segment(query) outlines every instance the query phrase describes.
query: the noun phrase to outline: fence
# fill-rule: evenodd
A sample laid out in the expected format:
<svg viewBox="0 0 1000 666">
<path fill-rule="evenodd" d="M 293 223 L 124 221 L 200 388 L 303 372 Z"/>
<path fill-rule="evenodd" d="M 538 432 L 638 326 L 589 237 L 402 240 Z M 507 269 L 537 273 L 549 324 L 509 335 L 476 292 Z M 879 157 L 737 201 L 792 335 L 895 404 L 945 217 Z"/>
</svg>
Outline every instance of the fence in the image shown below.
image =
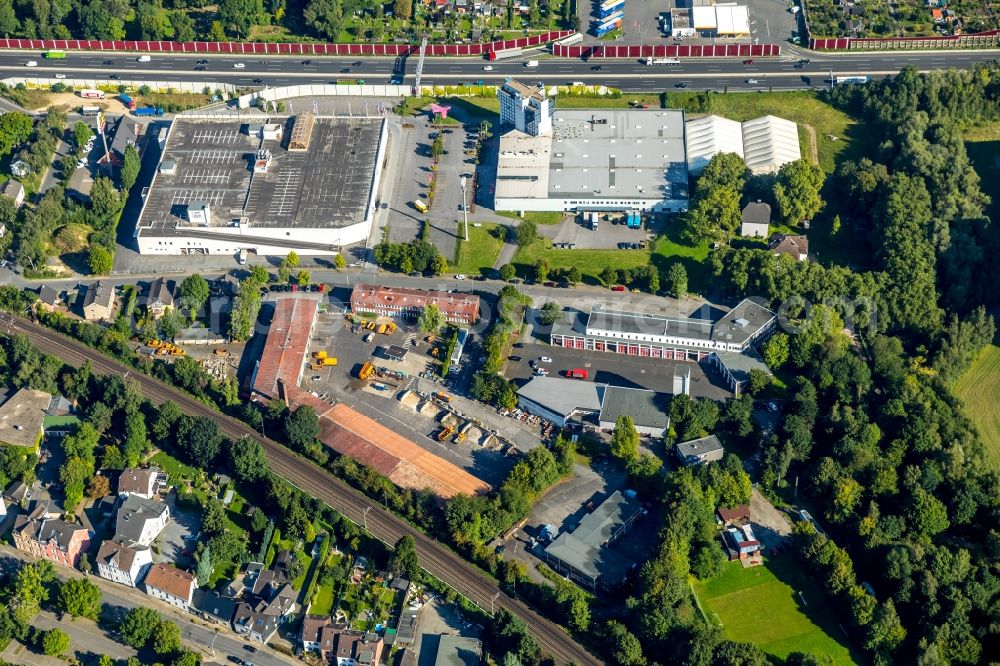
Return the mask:
<svg viewBox="0 0 1000 666">
<path fill-rule="evenodd" d="M 930 37 L 874 38 L 856 38 L 850 37 L 828 38 L 810 38 L 809 43 L 811 49 L 818 50 L 885 50 L 908 49 L 918 50 L 927 49 L 977 48 L 996 47 L 1000 42 L 1000 29 L 987 32 L 965 35 Z"/>
<path fill-rule="evenodd" d="M 599 45 L 595 46 L 581 45 L 564 46 L 553 44 L 553 54 L 560 57 L 581 58 L 585 59 L 596 58 L 689 57 L 756 57 L 777 56 L 781 55 L 781 46 L 777 44 L 671 45 Z"/>
<path fill-rule="evenodd" d="M 50 78 L 22 77 L 7 77 L 1 81 L 10 86 L 15 86 L 22 83 L 29 87 L 49 89 L 55 84 L 60 83 L 75 90 L 84 89 L 111 89 L 116 90 L 123 85 L 130 90 L 136 90 L 143 86 L 147 86 L 155 92 L 175 91 L 182 93 L 202 93 L 207 86 L 212 92 L 219 90 L 225 93 L 233 93 L 237 91 L 236 86 L 228 83 L 196 82 L 141 80 L 130 80 L 122 79 L 118 80 L 86 78 L 68 78 L 54 81 Z M 86 99 L 80 98 L 81 104 L 86 103 Z M 110 98 L 116 93 L 109 93 Z"/>
<path fill-rule="evenodd" d="M 43 50 L 78 50 L 150 53 L 282 55 L 351 56 L 405 56 L 418 53 L 420 46 L 412 44 L 370 44 L 282 43 L 233 42 L 196 42 L 108 40 L 53 40 L 0 38 L 0 49 Z M 551 31 L 542 34 L 510 40 L 483 43 L 461 44 L 429 44 L 425 54 L 431 56 L 476 56 L 500 49 L 537 47 L 573 34 L 573 31 Z"/>
<path fill-rule="evenodd" d="M 384 98 L 406 97 L 412 94 L 412 88 L 408 86 L 387 84 L 343 84 L 339 85 L 327 84 L 301 84 L 281 87 L 269 88 L 238 97 L 238 108 L 247 108 L 253 105 L 256 99 L 263 99 L 270 102 L 305 97 L 323 97 L 342 96 L 359 97 L 370 96 Z"/>
</svg>

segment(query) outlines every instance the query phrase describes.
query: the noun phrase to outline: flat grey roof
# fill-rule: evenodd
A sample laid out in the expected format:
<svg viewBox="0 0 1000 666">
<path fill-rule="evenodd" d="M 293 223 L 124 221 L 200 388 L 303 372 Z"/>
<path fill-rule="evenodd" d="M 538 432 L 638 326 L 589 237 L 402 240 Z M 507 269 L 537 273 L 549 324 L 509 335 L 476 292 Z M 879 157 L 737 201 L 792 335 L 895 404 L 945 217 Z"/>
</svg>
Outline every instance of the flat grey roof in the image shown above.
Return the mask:
<svg viewBox="0 0 1000 666">
<path fill-rule="evenodd" d="M 615 491 L 593 511 L 585 516 L 574 531 L 561 533 L 544 551 L 594 579 L 602 576 L 609 577 L 608 564 L 614 570 L 619 570 L 624 560 L 621 556 L 602 547 L 612 535 L 615 529 L 632 518 L 643 509 L 637 500 L 625 496 L 619 491 Z"/>
<path fill-rule="evenodd" d="M 550 197 L 621 197 L 683 199 L 688 197 L 688 178 L 684 137 L 684 114 L 682 110 L 662 109 L 649 110 L 639 109 L 557 109 L 554 113 L 548 188 Z"/>
<path fill-rule="evenodd" d="M 637 426 L 666 429 L 669 423 L 667 412 L 669 395 L 648 390 L 613 386 L 608 386 L 604 392 L 604 400 L 600 416 L 600 422 L 615 422 L 619 416 L 626 415 L 631 416 Z"/>
<path fill-rule="evenodd" d="M 556 377 L 535 377 L 517 391 L 518 395 L 537 404 L 554 413 L 567 416 L 578 410 L 600 412 L 604 385 L 586 381 Z"/>
<path fill-rule="evenodd" d="M 766 364 L 750 348 L 744 352 L 718 351 L 714 352 L 718 357 L 723 366 L 732 374 L 737 381 L 743 381 L 749 378 L 750 371 L 756 369 L 769 375 L 773 374 Z"/>
<path fill-rule="evenodd" d="M 340 228 L 362 221 L 368 201 L 383 120 L 364 118 L 316 118 L 308 151 L 288 152 L 287 145 L 292 118 L 283 119 L 286 128 L 282 141 L 264 141 L 248 132 L 248 124 L 236 122 L 181 117 L 173 120 L 162 161 L 173 161 L 177 168 L 171 173 L 158 172 L 155 176 L 139 223 L 140 228 L 172 229 L 177 226 L 191 227 L 186 215 L 188 203 L 205 202 L 211 206 L 211 227 L 229 226 L 242 219 L 245 226 L 252 228 Z M 254 157 L 259 149 L 268 149 L 273 157 L 266 172 L 252 173 Z"/>
<path fill-rule="evenodd" d="M 606 309 L 596 305 L 592 310 L 586 324 L 588 329 L 613 330 L 625 333 L 683 337 L 700 340 L 710 340 L 713 326 L 712 321 L 683 317 L 673 317 L 635 313 Z"/>
<path fill-rule="evenodd" d="M 449 635 L 440 635 L 438 642 L 434 666 L 478 666 L 482 657 L 482 642 L 475 638 Z"/>
<path fill-rule="evenodd" d="M 749 298 L 742 301 L 715 323 L 712 333 L 712 339 L 721 342 L 743 343 L 769 324 L 777 315 L 761 303 Z"/>
</svg>

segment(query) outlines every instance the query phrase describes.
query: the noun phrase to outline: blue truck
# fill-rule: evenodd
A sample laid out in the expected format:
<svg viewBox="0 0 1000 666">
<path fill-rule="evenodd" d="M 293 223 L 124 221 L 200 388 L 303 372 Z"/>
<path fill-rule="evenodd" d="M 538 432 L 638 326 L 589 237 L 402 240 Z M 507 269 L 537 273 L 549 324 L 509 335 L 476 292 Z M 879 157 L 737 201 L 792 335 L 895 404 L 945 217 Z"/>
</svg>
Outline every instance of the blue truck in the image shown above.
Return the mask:
<svg viewBox="0 0 1000 666">
<path fill-rule="evenodd" d="M 165 113 L 162 107 L 141 107 L 134 110 L 133 114 L 137 116 L 161 116 Z"/>
<path fill-rule="evenodd" d="M 641 217 L 639 212 L 633 212 L 631 211 L 627 213 L 626 220 L 626 224 L 628 228 L 633 228 L 638 229 L 642 227 Z"/>
</svg>

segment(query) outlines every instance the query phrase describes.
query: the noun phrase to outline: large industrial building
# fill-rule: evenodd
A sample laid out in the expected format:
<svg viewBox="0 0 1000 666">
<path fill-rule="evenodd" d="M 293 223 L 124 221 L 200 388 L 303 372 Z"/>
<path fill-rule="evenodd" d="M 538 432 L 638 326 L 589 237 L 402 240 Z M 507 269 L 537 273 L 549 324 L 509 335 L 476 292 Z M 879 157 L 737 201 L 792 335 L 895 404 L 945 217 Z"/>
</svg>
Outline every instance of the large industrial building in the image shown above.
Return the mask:
<svg viewBox="0 0 1000 666">
<path fill-rule="evenodd" d="M 730 388 L 738 395 L 748 379 L 751 370 L 769 371 L 753 348 L 765 340 L 777 325 L 777 314 L 752 299 L 746 299 L 716 320 L 673 316 L 652 312 L 639 313 L 608 309 L 600 305 L 594 306 L 589 313 L 576 313 L 553 324 L 549 339 L 552 345 L 572 349 L 600 351 L 674 361 L 709 362 L 721 372 Z"/>
<path fill-rule="evenodd" d="M 684 111 L 665 109 L 555 109 L 556 100 L 546 96 L 544 88 L 531 88 L 515 81 L 508 81 L 499 89 L 501 130 L 495 192 L 495 209 L 501 211 L 581 211 L 680 210 L 688 205 L 688 176 L 684 140 Z"/>
<path fill-rule="evenodd" d="M 686 146 L 688 171 L 694 175 L 700 174 L 715 154 L 722 153 L 735 153 L 743 158 L 749 170 L 754 174 L 776 173 L 784 164 L 801 159 L 797 123 L 773 116 L 766 116 L 746 121 L 742 123 L 713 115 L 686 120 Z"/>
<path fill-rule="evenodd" d="M 322 117 L 306 113 L 269 123 L 249 124 L 238 121 L 179 116 L 171 125 L 154 179 L 145 198 L 135 234 L 140 253 L 174 255 L 197 254 L 235 254 L 242 250 L 264 255 L 283 255 L 293 250 L 301 255 L 334 255 L 344 246 L 366 241 L 370 231 L 386 144 L 387 131 L 384 118 L 350 117 Z"/>
<path fill-rule="evenodd" d="M 358 284 L 353 288 L 350 301 L 352 312 L 379 316 L 400 317 L 415 320 L 426 306 L 434 305 L 438 308 L 445 320 L 450 323 L 472 325 L 478 320 L 480 311 L 480 296 L 463 293 L 384 286 L 369 284 Z"/>
</svg>

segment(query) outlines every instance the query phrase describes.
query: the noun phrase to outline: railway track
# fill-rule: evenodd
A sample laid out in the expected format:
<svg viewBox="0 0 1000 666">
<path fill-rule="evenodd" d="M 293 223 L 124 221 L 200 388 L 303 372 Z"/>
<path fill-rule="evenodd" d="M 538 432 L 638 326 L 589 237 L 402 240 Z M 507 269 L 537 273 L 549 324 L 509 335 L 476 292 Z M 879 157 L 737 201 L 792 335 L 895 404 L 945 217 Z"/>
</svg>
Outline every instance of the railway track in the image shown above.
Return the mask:
<svg viewBox="0 0 1000 666">
<path fill-rule="evenodd" d="M 360 492 L 275 441 L 252 432 L 247 425 L 218 411 L 175 388 L 132 369 L 79 342 L 23 318 L 4 315 L 0 320 L 0 331 L 25 334 L 39 350 L 78 367 L 88 360 L 96 373 L 124 376 L 136 382 L 146 398 L 157 404 L 172 400 L 186 414 L 210 418 L 218 423 L 220 432 L 232 439 L 247 436 L 252 437 L 264 447 L 271 470 L 304 492 L 327 504 L 358 525 L 364 526 L 373 536 L 390 545 L 406 534 L 414 538 L 420 561 L 424 569 L 488 612 L 503 608 L 520 617 L 543 649 L 560 663 L 596 666 L 603 663 L 570 637 L 562 628 L 541 616 L 521 601 L 503 592 L 497 584 L 445 546 L 379 506 Z"/>
</svg>

